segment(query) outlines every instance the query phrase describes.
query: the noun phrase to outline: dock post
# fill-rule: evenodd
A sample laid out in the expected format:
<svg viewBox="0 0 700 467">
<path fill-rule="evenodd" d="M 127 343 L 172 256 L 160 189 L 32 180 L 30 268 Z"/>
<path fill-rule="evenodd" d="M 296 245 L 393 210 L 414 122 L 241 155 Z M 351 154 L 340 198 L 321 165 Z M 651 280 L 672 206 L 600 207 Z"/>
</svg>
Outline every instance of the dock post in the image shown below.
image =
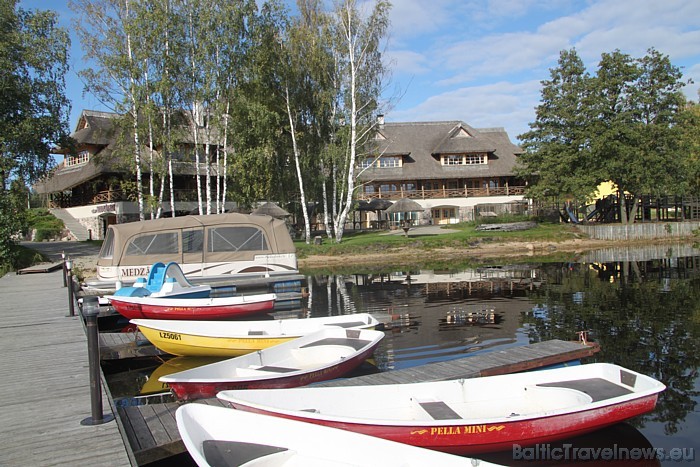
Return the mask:
<svg viewBox="0 0 700 467">
<path fill-rule="evenodd" d="M 65 252 L 61 252 L 62 263 L 63 283 L 63 287 L 67 287 L 67 281 L 66 276 L 67 272 L 66 263 L 66 257 Z"/>
<path fill-rule="evenodd" d="M 69 317 L 74 317 L 75 315 L 74 295 L 73 286 L 73 278 L 71 268 L 72 270 L 72 261 L 70 258 L 66 258 L 65 265 L 67 273 L 67 279 L 68 285 L 67 283 L 68 293 Z"/>
<path fill-rule="evenodd" d="M 86 329 L 88 341 L 88 349 L 90 380 L 91 400 L 91 417 L 86 418 L 81 421 L 81 425 L 99 425 L 114 420 L 113 414 L 103 415 L 102 404 L 101 372 L 100 365 L 99 344 L 97 318 L 99 311 L 99 302 L 97 296 L 87 296 L 83 298 L 82 314 L 86 321 Z"/>
</svg>

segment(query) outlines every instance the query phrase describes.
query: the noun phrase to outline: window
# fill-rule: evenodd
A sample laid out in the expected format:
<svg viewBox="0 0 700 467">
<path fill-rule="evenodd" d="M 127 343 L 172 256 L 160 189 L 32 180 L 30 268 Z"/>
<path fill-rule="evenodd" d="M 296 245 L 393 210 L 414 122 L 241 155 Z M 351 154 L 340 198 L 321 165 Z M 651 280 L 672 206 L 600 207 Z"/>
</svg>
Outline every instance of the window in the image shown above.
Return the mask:
<svg viewBox="0 0 700 467">
<path fill-rule="evenodd" d="M 90 154 L 88 150 L 83 150 L 76 156 L 72 156 L 70 155 L 65 157 L 64 165 L 67 167 L 71 166 L 80 165 L 88 162 L 90 158 Z"/>
<path fill-rule="evenodd" d="M 390 168 L 401 167 L 401 158 L 397 157 L 380 157 L 378 163 L 379 161 L 379 167 L 382 168 Z"/>
<path fill-rule="evenodd" d="M 442 157 L 442 164 L 445 165 L 463 165 L 464 163 L 463 156 L 461 155 L 447 155 Z"/>
<path fill-rule="evenodd" d="M 360 161 L 360 168 L 362 168 L 364 169 L 372 167 L 374 164 L 374 159 L 372 158 L 367 158 Z"/>
<path fill-rule="evenodd" d="M 203 245 L 204 235 L 203 230 L 200 229 L 196 230 L 188 230 L 182 232 L 182 243 L 183 253 L 199 253 L 203 251 Z"/>
<path fill-rule="evenodd" d="M 378 158 L 374 157 L 369 157 L 362 160 L 359 163 L 360 168 L 394 168 L 402 166 L 402 158 L 399 156 L 383 156 Z"/>
<path fill-rule="evenodd" d="M 247 251 L 267 251 L 269 248 L 263 231 L 255 227 L 249 226 L 238 226 L 234 227 L 219 227 L 208 229 L 208 252 L 224 252 Z"/>
<path fill-rule="evenodd" d="M 455 218 L 455 209 L 453 208 L 448 208 L 446 209 L 442 209 L 442 217 L 445 218 Z"/>
<path fill-rule="evenodd" d="M 149 234 L 140 236 L 135 238 L 130 241 L 126 249 L 126 256 L 135 256 L 161 254 L 178 254 L 179 250 L 178 242 L 179 236 L 177 232 L 165 232 L 167 233 Z"/>
<path fill-rule="evenodd" d="M 487 159 L 485 154 L 469 154 L 471 155 L 466 155 L 465 160 L 465 164 L 468 165 L 486 164 L 487 163 Z"/>
</svg>

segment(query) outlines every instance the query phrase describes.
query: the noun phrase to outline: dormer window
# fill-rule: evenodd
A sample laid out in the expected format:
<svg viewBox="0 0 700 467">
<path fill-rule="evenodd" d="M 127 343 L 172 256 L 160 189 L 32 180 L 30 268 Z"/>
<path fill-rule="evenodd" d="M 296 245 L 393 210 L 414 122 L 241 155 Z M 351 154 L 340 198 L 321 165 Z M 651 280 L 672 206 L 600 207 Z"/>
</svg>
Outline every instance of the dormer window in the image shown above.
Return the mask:
<svg viewBox="0 0 700 467">
<path fill-rule="evenodd" d="M 488 159 L 486 154 L 449 154 L 441 156 L 441 164 L 445 166 L 456 165 L 483 165 L 487 164 Z"/>
<path fill-rule="evenodd" d="M 79 152 L 77 156 L 69 155 L 65 157 L 64 165 L 67 167 L 81 165 L 87 163 L 90 159 L 90 154 L 88 150 L 84 150 Z"/>
<path fill-rule="evenodd" d="M 378 158 L 367 158 L 363 159 L 360 163 L 360 168 L 397 168 L 402 167 L 402 162 L 403 160 L 401 156 L 382 156 Z"/>
</svg>

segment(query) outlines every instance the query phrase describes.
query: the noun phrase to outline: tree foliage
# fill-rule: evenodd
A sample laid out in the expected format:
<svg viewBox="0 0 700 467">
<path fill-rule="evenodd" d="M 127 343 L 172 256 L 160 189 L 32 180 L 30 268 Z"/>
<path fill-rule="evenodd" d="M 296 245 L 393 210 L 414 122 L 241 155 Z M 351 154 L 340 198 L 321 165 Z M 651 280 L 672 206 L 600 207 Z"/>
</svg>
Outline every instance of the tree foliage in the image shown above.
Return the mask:
<svg viewBox="0 0 700 467">
<path fill-rule="evenodd" d="M 645 194 L 682 194 L 690 188 L 687 172 L 687 147 L 681 137 L 681 117 L 686 101 L 681 91 L 684 85 L 681 72 L 668 58 L 651 48 L 644 57 L 636 59 L 617 51 L 602 54 L 596 75 L 589 75 L 575 50 L 562 51 L 557 67 L 551 70 L 551 79 L 543 82 L 541 103 L 537 108 L 536 121 L 530 124 L 530 131 L 519 136 L 527 152 L 521 158 L 520 174 L 532 180 L 528 194 L 536 199 L 545 196 L 570 197 L 583 201 L 592 194 L 601 182 L 612 181 L 619 191 L 634 196 Z"/>
<path fill-rule="evenodd" d="M 294 204 L 305 219 L 307 240 L 311 232 L 306 205 L 323 203 L 328 225 L 334 225 L 338 242 L 342 237 L 343 226 L 353 202 L 356 154 L 372 133 L 385 71 L 381 50 L 387 32 L 389 3 L 377 0 L 367 13 L 353 0 L 337 1 L 335 10 L 326 10 L 321 0 L 298 0 L 298 15 L 292 18 L 280 0 L 257 2 L 250 0 L 213 3 L 200 0 L 75 0 L 85 54 L 97 65 L 84 73 L 89 90 L 112 103 L 115 110 L 126 113 L 133 127 L 131 141 L 123 140 L 123 153 L 132 153 L 137 192 L 140 186 L 139 164 L 147 159 L 138 155 L 141 143 L 157 149 L 161 160 L 145 164 L 150 173 L 164 170 L 174 162 L 194 163 L 200 213 L 214 212 L 212 194 L 216 191 L 216 212 L 222 211 L 225 198 L 248 207 L 257 201 L 273 199 L 284 204 Z M 188 134 L 172 135 L 175 113 L 188 115 L 182 126 Z M 147 204 L 157 205 L 152 175 Z"/>
<path fill-rule="evenodd" d="M 18 7 L 16 0 L 0 0 L 0 112 L 0 180 L 2 187 L 0 194 L 0 263 L 12 263 L 12 247 L 24 227 L 23 212 L 26 207 L 26 197 L 16 196 L 18 191 L 12 186 L 25 186 L 47 174 L 54 164 L 50 150 L 57 145 L 68 146 L 68 115 L 70 108 L 65 93 L 65 75 L 68 68 L 67 61 L 69 42 L 68 33 L 57 25 L 56 14 L 46 11 L 28 11 Z"/>
</svg>

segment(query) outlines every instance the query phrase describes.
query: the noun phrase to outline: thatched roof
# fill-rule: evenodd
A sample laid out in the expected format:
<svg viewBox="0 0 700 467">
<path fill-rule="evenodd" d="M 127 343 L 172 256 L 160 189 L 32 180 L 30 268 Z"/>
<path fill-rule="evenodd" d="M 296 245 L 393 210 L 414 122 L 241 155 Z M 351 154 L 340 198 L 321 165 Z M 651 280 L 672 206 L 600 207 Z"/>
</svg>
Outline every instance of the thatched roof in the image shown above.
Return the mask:
<svg viewBox="0 0 700 467">
<path fill-rule="evenodd" d="M 266 202 L 251 212 L 251 214 L 258 215 L 267 215 L 274 218 L 282 218 L 286 217 L 291 214 L 276 204 L 272 202 Z"/>
<path fill-rule="evenodd" d="M 359 178 L 364 181 L 417 180 L 455 178 L 469 178 L 511 176 L 519 154 L 523 153 L 522 149 L 512 143 L 503 128 L 476 129 L 461 121 L 439 122 L 384 123 L 380 128 L 378 137 L 374 142 L 374 153 L 387 156 L 395 155 L 403 157 L 403 166 L 392 168 L 370 168 L 363 171 Z M 465 165 L 443 166 L 440 161 L 440 156 L 450 154 L 484 154 L 488 154 L 488 163 L 483 165 Z"/>
<path fill-rule="evenodd" d="M 385 210 L 394 204 L 390 200 L 386 199 L 381 199 L 375 198 L 370 201 L 366 201 L 362 200 L 359 201 L 357 211 L 380 211 Z"/>
<path fill-rule="evenodd" d="M 425 209 L 417 202 L 408 198 L 402 198 L 385 210 L 388 213 L 400 213 L 417 212 L 421 212 Z"/>
</svg>

